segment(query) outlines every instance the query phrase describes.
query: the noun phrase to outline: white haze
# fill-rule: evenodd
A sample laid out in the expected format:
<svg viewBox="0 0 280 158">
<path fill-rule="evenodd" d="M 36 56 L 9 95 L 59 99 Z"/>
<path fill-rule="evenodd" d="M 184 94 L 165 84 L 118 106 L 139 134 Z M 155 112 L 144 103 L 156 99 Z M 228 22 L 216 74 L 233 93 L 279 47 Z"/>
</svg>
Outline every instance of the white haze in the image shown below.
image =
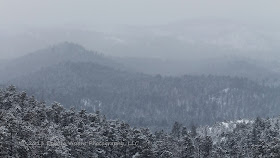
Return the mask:
<svg viewBox="0 0 280 158">
<path fill-rule="evenodd" d="M 280 37 L 279 20 L 280 10 L 279 12 L 280 1 L 274 0 L 267 1 L 253 0 L 237 0 L 233 1 L 217 0 L 206 1 L 202 0 L 114 0 L 107 1 L 95 0 L 48 0 L 44 1 L 32 0 L 19 1 L 15 0 L 0 0 L 0 58 L 11 58 L 23 55 L 41 48 L 61 42 L 66 41 L 74 42 L 82 45 L 89 49 L 96 50 L 106 54 L 115 56 L 148 57 L 167 59 L 183 59 L 218 56 L 225 55 L 237 55 L 255 58 L 255 57 L 270 58 L 275 59 L 278 55 Z"/>
</svg>

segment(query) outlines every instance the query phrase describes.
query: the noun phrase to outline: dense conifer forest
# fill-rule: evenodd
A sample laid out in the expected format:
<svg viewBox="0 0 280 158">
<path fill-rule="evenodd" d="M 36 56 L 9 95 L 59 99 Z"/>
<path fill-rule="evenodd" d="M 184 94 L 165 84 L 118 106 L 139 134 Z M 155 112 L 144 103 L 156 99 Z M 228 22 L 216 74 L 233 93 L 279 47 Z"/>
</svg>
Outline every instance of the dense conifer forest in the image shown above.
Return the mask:
<svg viewBox="0 0 280 158">
<path fill-rule="evenodd" d="M 217 123 L 212 126 L 204 126 L 187 128 L 178 122 L 174 122 L 170 132 L 162 131 L 151 132 L 148 128 L 133 128 L 128 124 L 122 121 L 116 120 L 109 120 L 98 111 L 94 113 L 89 113 L 84 110 L 66 109 L 60 104 L 56 102 L 49 105 L 43 102 L 39 102 L 33 96 L 29 96 L 24 92 L 18 92 L 13 85 L 0 91 L 0 153 L 1 157 L 25 158 L 42 157 L 74 157 L 78 158 L 85 157 L 115 158 L 118 157 L 123 158 L 127 157 L 140 158 L 183 158 L 218 157 L 216 158 L 235 157 L 242 157 L 246 158 L 257 157 L 280 157 L 280 123 L 278 117 L 272 118 L 257 118 L 253 120 L 239 120 L 228 122 Z"/>
</svg>

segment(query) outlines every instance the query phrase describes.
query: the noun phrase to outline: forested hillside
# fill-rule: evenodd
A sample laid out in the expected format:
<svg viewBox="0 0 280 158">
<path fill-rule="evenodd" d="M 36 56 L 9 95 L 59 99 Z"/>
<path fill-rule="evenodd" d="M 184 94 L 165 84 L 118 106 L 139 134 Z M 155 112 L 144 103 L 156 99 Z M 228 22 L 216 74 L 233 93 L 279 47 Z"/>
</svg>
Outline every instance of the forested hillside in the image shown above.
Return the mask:
<svg viewBox="0 0 280 158">
<path fill-rule="evenodd" d="M 254 82 L 249 79 L 234 76 L 240 72 L 247 75 L 249 71 L 255 75 L 264 74 L 265 70 L 255 67 L 253 61 L 249 65 L 245 62 L 239 62 L 226 66 L 227 61 L 218 60 L 224 65 L 220 68 L 224 71 L 229 71 L 233 76 L 203 75 L 189 75 L 175 76 L 153 75 L 144 74 L 133 70 L 125 60 L 115 60 L 116 58 L 108 57 L 96 52 L 87 50 L 81 46 L 73 43 L 65 42 L 30 54 L 25 56 L 4 62 L 0 64 L 0 84 L 6 86 L 11 85 L 15 85 L 22 90 L 25 90 L 39 99 L 50 103 L 57 101 L 63 104 L 68 108 L 73 107 L 77 109 L 85 109 L 91 112 L 100 111 L 111 119 L 118 119 L 125 120 L 133 126 L 142 127 L 148 127 L 153 130 L 162 129 L 167 129 L 176 121 L 182 122 L 185 126 L 191 126 L 192 124 L 203 125 L 210 125 L 218 121 L 231 120 L 233 119 L 275 116 L 280 113 L 280 108 L 278 105 L 280 98 L 280 88 L 275 86 L 268 86 L 266 81 L 260 82 Z M 213 68 L 212 74 L 218 69 L 209 65 L 209 70 Z M 183 66 L 179 69 L 190 69 Z M 230 71 L 233 66 L 235 71 Z"/>
<path fill-rule="evenodd" d="M 213 157 L 217 158 L 234 157 L 242 157 L 246 158 L 257 157 L 269 157 L 276 158 L 280 156 L 279 127 L 279 118 L 269 119 L 264 119 L 258 118 L 254 121 L 239 121 L 227 123 L 221 123 L 211 127 L 206 126 L 196 129 L 195 125 L 189 130 L 177 122 L 173 125 L 171 133 L 160 131 L 153 133 L 146 129 L 132 128 L 127 124 L 121 121 L 115 120 L 108 120 L 98 112 L 94 113 L 87 113 L 85 110 L 77 111 L 73 109 L 67 110 L 58 103 L 54 103 L 49 106 L 42 102 L 38 102 L 34 97 L 30 97 L 24 92 L 17 92 L 13 86 L 8 87 L 10 88 L 0 90 L 0 157 L 6 158 L 11 157 L 15 158 L 52 157 L 56 158 L 61 157 L 68 157 L 85 158 L 89 157 L 112 158 L 118 157 L 123 158 L 127 157 L 140 158 L 182 158 L 186 157 L 201 158 Z"/>
<path fill-rule="evenodd" d="M 65 0 L 54 1 L 40 0 L 0 1 L 0 153 L 0 158 L 280 158 L 280 35 L 279 10 L 280 0 L 265 1 L 179 0 L 143 0 L 139 1 L 123 0 L 102 1 L 92 0 L 83 1 Z"/>
<path fill-rule="evenodd" d="M 187 126 L 194 124 L 205 125 L 214 123 L 220 121 L 244 118 L 253 118 L 259 116 L 265 117 L 278 115 L 280 111 L 279 103 L 280 99 L 280 89 L 258 84 L 245 78 L 218 76 L 191 76 L 187 75 L 179 77 L 152 76 L 136 73 L 131 73 L 114 69 L 89 62 L 68 62 L 52 66 L 26 76 L 11 81 L 9 84 L 14 84 L 34 95 L 40 99 L 49 102 L 57 101 L 65 104 L 67 108 L 74 107 L 78 109 L 85 109 L 91 112 L 99 110 L 109 118 L 127 120 L 132 126 L 138 126 L 149 127 L 153 129 L 165 129 L 171 126 L 174 121 L 178 121 Z"/>
<path fill-rule="evenodd" d="M 7 60 L 0 64 L 0 82 L 7 81 L 20 76 L 29 74 L 30 73 L 38 71 L 42 68 L 44 68 L 61 63 L 68 62 L 92 62 L 97 63 L 101 65 L 106 65 L 111 67 L 120 68 L 122 64 L 115 62 L 111 59 L 109 57 L 105 57 L 103 54 L 92 51 L 87 50 L 80 45 L 68 42 L 64 42 L 56 45 L 51 46 L 31 53 L 27 55 L 13 59 Z"/>
</svg>

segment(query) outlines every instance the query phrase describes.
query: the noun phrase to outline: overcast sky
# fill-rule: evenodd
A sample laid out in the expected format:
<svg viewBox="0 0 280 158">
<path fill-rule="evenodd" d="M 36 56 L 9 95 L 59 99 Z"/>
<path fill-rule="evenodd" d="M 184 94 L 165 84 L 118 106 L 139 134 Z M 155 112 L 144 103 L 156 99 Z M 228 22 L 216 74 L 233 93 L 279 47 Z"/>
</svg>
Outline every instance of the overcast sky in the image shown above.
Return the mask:
<svg viewBox="0 0 280 158">
<path fill-rule="evenodd" d="M 216 20 L 228 20 L 242 25 L 254 24 L 250 26 L 250 31 L 255 29 L 255 24 L 269 27 L 268 40 L 271 34 L 276 35 L 280 37 L 280 19 L 280 0 L 0 0 L 0 58 L 10 58 L 24 54 L 63 40 L 72 41 L 86 46 L 84 40 L 91 44 L 92 41 L 87 41 L 87 39 L 82 37 L 78 40 L 75 35 L 70 39 L 64 34 L 55 35 L 48 37 L 48 34 L 34 35 L 32 30 L 59 30 L 76 29 L 79 31 L 107 31 L 122 30 L 120 28 L 128 29 L 122 25 L 156 25 L 172 23 L 176 25 L 181 21 L 198 19 L 203 25 Z M 255 39 L 252 41 L 262 41 L 270 43 L 254 32 L 247 38 L 247 34 L 243 36 L 237 32 L 237 40 L 232 40 L 226 36 L 224 37 L 225 41 L 231 44 L 242 44 L 242 41 L 254 43 L 248 40 Z M 106 49 L 94 47 L 89 49 L 100 50 L 102 52 L 110 52 Z M 263 46 L 255 42 L 253 46 Z M 217 37 L 218 40 L 223 37 Z M 107 44 L 104 48 L 108 48 Z M 272 29 L 274 32 L 270 33 Z"/>
<path fill-rule="evenodd" d="M 235 19 L 250 22 L 275 22 L 279 19 L 280 11 L 279 7 L 280 5 L 280 0 L 0 0 L 0 27 L 5 28 L 44 27 L 86 27 L 94 25 L 109 25 L 124 24 L 137 25 L 139 24 L 150 25 L 166 23 L 187 19 L 204 18 L 218 18 Z"/>
</svg>

